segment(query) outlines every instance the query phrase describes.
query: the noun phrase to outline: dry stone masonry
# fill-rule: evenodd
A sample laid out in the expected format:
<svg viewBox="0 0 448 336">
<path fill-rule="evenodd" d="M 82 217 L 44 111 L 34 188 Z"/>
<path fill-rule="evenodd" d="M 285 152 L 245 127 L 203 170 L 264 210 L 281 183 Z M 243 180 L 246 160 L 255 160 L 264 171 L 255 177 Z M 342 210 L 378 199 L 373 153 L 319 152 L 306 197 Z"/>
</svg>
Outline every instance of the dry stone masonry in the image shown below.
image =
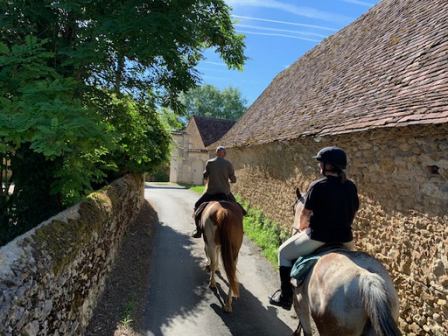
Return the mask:
<svg viewBox="0 0 448 336">
<path fill-rule="evenodd" d="M 321 177 L 315 160 L 311 158 L 323 147 L 336 145 L 346 150 L 349 161 L 347 174 L 357 185 L 362 205 L 353 226 L 357 249 L 370 253 L 384 264 L 392 276 L 400 298 L 400 328 L 408 336 L 424 335 L 443 336 L 448 334 L 448 171 L 448 124 L 401 128 L 375 129 L 363 133 L 347 134 L 328 137 L 286 140 L 228 150 L 228 158 L 233 162 L 238 180 L 231 190 L 239 194 L 253 205 L 260 207 L 267 216 L 283 227 L 291 227 L 293 220 L 291 209 L 295 196 L 296 186 L 304 193 L 310 182 Z"/>
<path fill-rule="evenodd" d="M 0 250 L 0 336 L 25 336 L 52 335 L 57 336 L 82 335 L 92 315 L 98 299 L 103 291 L 106 277 L 113 266 L 114 260 L 124 234 L 138 213 L 144 199 L 144 178 L 139 175 L 127 175 L 100 191 L 89 195 L 87 200 L 51 218 L 37 227 L 4 246 Z"/>
</svg>

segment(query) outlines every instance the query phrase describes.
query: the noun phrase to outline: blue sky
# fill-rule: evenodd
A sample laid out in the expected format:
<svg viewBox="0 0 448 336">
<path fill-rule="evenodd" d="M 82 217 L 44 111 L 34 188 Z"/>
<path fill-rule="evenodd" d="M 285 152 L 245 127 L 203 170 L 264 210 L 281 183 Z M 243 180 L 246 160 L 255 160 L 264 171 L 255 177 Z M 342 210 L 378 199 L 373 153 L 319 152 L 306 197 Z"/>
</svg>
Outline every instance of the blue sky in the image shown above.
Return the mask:
<svg viewBox="0 0 448 336">
<path fill-rule="evenodd" d="M 277 74 L 285 69 L 323 40 L 353 22 L 377 3 L 379 0 L 235 0 L 225 0 L 228 5 L 233 8 L 232 13 L 234 20 L 241 20 L 235 26 L 237 32 L 245 35 L 246 50 L 245 55 L 250 58 L 244 67 L 244 71 L 228 70 L 227 67 L 217 54 L 210 50 L 205 53 L 206 60 L 199 64 L 198 69 L 201 74 L 202 84 L 210 84 L 221 90 L 230 86 L 238 88 L 242 92 L 242 96 L 247 99 L 249 107 L 268 86 Z"/>
</svg>

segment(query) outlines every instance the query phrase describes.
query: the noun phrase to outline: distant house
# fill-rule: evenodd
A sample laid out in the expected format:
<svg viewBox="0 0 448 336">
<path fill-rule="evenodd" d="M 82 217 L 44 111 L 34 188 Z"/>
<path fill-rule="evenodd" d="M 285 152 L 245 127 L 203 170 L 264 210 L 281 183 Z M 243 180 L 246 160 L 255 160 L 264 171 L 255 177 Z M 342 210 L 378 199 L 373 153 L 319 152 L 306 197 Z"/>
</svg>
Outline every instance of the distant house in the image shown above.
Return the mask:
<svg viewBox="0 0 448 336">
<path fill-rule="evenodd" d="M 203 185 L 203 173 L 207 160 L 213 156 L 213 152 L 209 153 L 206 147 L 219 140 L 235 123 L 235 121 L 220 119 L 198 116 L 192 116 L 186 128 L 183 132 L 173 132 L 172 135 L 175 141 L 171 157 L 170 172 L 170 182 L 180 182 L 199 185 Z"/>
<path fill-rule="evenodd" d="M 324 146 L 338 146 L 346 150 L 348 157 L 348 176 L 357 183 L 361 206 L 353 226 L 357 249 L 367 251 L 382 261 L 394 278 L 400 297 L 400 326 L 406 335 L 448 335 L 448 316 L 446 296 L 448 292 L 448 23 L 448 0 L 382 0 L 364 15 L 350 25 L 326 39 L 276 76 L 272 82 L 242 117 L 219 142 L 228 148 L 227 156 L 234 165 L 238 181 L 231 189 L 253 205 L 262 209 L 267 216 L 285 228 L 292 224 L 291 207 L 295 197 L 294 190 L 297 186 L 304 192 L 312 181 L 321 177 L 313 156 Z"/>
</svg>

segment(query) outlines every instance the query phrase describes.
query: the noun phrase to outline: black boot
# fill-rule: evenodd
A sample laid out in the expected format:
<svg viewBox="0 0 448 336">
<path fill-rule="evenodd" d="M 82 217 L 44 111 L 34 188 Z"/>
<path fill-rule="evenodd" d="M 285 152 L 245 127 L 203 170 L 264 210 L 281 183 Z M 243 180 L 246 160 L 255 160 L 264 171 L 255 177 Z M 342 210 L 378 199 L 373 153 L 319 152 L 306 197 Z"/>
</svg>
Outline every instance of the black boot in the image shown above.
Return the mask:
<svg viewBox="0 0 448 336">
<path fill-rule="evenodd" d="M 270 301 L 269 301 L 271 305 L 279 306 L 286 310 L 291 310 L 293 299 L 293 291 L 292 286 L 290 282 L 291 276 L 290 278 L 290 273 L 293 267 L 280 266 L 279 270 L 281 283 L 281 290 L 276 291 L 275 293 L 269 296 Z"/>
<path fill-rule="evenodd" d="M 195 238 L 201 238 L 202 236 L 202 229 L 199 224 L 199 222 L 200 218 L 195 218 L 196 230 L 193 234 L 192 237 Z"/>
</svg>

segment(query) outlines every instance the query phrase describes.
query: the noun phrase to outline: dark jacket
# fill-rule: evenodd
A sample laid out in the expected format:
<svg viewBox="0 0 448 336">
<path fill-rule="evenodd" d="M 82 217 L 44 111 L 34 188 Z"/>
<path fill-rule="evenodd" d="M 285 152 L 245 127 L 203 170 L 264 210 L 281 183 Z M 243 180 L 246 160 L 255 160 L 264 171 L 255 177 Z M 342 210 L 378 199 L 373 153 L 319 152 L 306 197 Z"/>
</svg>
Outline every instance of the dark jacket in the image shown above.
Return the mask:
<svg viewBox="0 0 448 336">
<path fill-rule="evenodd" d="M 351 227 L 356 212 L 359 208 L 359 200 L 356 185 L 348 179 L 344 184 L 339 177 L 331 176 L 326 176 L 325 178 L 313 182 L 308 189 L 305 200 L 305 208 L 312 211 L 310 219 L 311 239 L 323 242 L 339 242 L 343 243 L 353 241 L 353 236 Z"/>
</svg>

